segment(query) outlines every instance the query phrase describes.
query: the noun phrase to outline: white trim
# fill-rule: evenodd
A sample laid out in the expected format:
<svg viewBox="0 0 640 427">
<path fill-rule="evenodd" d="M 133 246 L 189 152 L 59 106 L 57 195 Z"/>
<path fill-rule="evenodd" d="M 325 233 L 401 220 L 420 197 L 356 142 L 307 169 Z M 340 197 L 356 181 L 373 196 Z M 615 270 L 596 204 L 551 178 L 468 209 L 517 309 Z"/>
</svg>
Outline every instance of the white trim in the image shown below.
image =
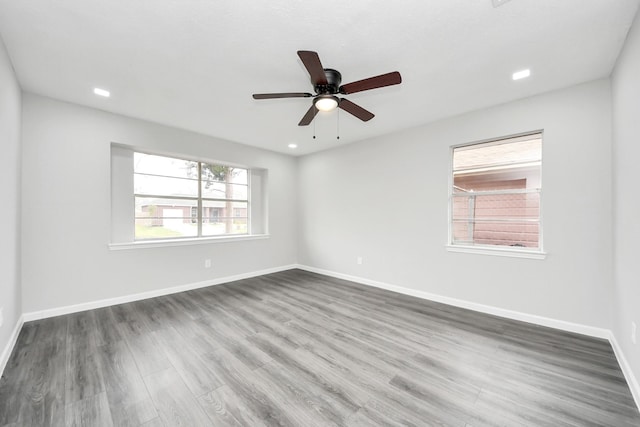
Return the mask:
<svg viewBox="0 0 640 427">
<path fill-rule="evenodd" d="M 254 277 L 278 272 L 292 269 L 296 267 L 294 264 L 272 268 L 229 276 L 183 285 L 155 290 L 118 297 L 83 303 L 22 314 L 24 322 L 32 321 L 52 317 L 120 304 L 162 296 L 186 291 L 235 281 Z"/>
<path fill-rule="evenodd" d="M 545 252 L 526 250 L 511 248 L 496 248 L 472 246 L 454 245 L 448 244 L 446 248 L 448 252 L 468 253 L 497 256 L 521 258 L 534 259 L 545 259 L 547 254 Z"/>
<path fill-rule="evenodd" d="M 611 335 L 610 330 L 545 317 L 486 305 L 408 288 L 364 278 L 335 272 L 299 264 L 297 268 L 316 273 L 351 281 L 419 298 L 442 303 L 458 307 L 511 319 L 581 334 L 599 338 L 608 339 Z"/>
<path fill-rule="evenodd" d="M 610 336 L 608 337 L 614 351 L 616 357 L 630 389 L 632 395 L 639 410 L 640 410 L 640 385 L 633 372 L 626 358 L 625 357 L 621 347 L 619 345 L 614 333 L 610 331 Z"/>
<path fill-rule="evenodd" d="M 23 315 L 21 315 L 16 324 L 11 335 L 7 344 L 0 357 L 0 377 L 3 375 L 5 367 L 8 362 L 17 341 L 17 339 L 21 330 L 25 320 Z"/>
<path fill-rule="evenodd" d="M 241 241 L 266 239 L 270 238 L 270 234 L 261 234 L 257 235 L 245 235 L 233 236 L 211 237 L 185 238 L 148 240 L 122 243 L 110 243 L 108 246 L 110 250 L 121 250 L 138 249 L 164 247 L 194 245 L 218 243 L 224 243 Z"/>
</svg>

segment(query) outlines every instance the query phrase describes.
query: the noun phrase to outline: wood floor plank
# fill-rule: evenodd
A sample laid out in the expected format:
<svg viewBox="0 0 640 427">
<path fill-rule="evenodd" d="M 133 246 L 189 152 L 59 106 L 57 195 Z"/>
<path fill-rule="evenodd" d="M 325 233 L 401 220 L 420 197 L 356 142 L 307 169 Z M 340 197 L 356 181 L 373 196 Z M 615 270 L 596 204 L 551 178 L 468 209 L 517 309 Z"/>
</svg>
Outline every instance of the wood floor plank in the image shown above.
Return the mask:
<svg viewBox="0 0 640 427">
<path fill-rule="evenodd" d="M 32 355 L 32 364 L 27 377 L 25 379 L 24 387 L 20 396 L 22 400 L 19 418 L 20 422 L 26 425 L 41 425 L 52 426 L 64 424 L 64 396 L 65 374 L 65 347 L 63 342 L 49 341 L 40 344 L 36 343 L 31 345 Z"/>
<path fill-rule="evenodd" d="M 182 380 L 175 369 L 171 368 L 154 373 L 143 378 L 159 414 L 161 419 L 166 426 L 183 426 L 187 427 L 198 426 L 207 426 L 211 425 L 211 420 L 196 401 L 194 397 Z"/>
<path fill-rule="evenodd" d="M 160 417 L 157 417 L 143 424 L 142 425 L 141 427 L 167 427 L 161 419 Z"/>
<path fill-rule="evenodd" d="M 287 318 L 274 318 L 274 311 L 270 311 L 263 303 L 257 304 L 247 299 L 243 299 L 239 296 L 234 294 L 232 290 L 221 287 L 219 292 L 228 296 L 228 302 L 230 310 L 250 323 L 255 333 L 260 332 L 268 332 L 278 337 L 284 344 L 293 348 L 297 348 L 303 343 L 295 336 L 287 333 L 284 323 L 291 319 Z"/>
<path fill-rule="evenodd" d="M 205 361 L 192 349 L 187 346 L 188 342 L 173 328 L 166 328 L 153 333 L 172 365 L 178 373 L 188 388 L 190 389 L 194 396 L 199 396 L 223 385 L 222 380 L 210 369 Z"/>
<path fill-rule="evenodd" d="M 196 322 L 199 328 L 219 345 L 233 355 L 250 369 L 256 369 L 273 360 L 262 351 L 250 345 L 245 336 L 227 327 L 226 323 L 220 322 L 219 319 L 211 320 L 200 319 Z"/>
<path fill-rule="evenodd" d="M 93 311 L 86 311 L 69 315 L 68 320 L 68 325 L 66 355 L 66 397 L 65 401 L 67 404 L 92 397 L 104 391 L 104 384 L 102 373 L 97 354 L 98 348 L 98 336 L 95 321 L 95 315 Z"/>
<path fill-rule="evenodd" d="M 143 334 L 130 334 L 125 337 L 128 346 L 133 356 L 141 375 L 143 376 L 166 369 L 172 366 L 169 360 L 158 343 L 155 337 L 151 332 Z"/>
<path fill-rule="evenodd" d="M 64 421 L 64 399 L 65 365 L 68 319 L 64 316 L 26 323 L 19 336 L 18 341 L 0 380 L 0 425 L 31 423 L 37 425 L 54 425 Z"/>
<path fill-rule="evenodd" d="M 114 425 L 110 415 L 109 406 L 105 393 L 100 393 L 81 400 L 75 401 L 65 406 L 65 425 L 68 427 L 84 427 L 88 426 L 103 427 L 110 427 Z"/>
<path fill-rule="evenodd" d="M 344 426 L 351 427 L 390 426 L 391 427 L 403 427 L 407 426 L 416 427 L 420 427 L 425 425 L 425 420 L 401 407 L 394 405 L 386 405 L 377 400 L 373 399 L 368 403 L 346 421 Z M 429 420 L 429 425 L 434 425 L 433 420 Z"/>
<path fill-rule="evenodd" d="M 213 292 L 205 293 L 206 299 L 201 302 L 208 305 L 208 315 L 202 319 L 198 319 L 197 322 L 202 323 L 206 323 L 218 325 L 222 325 L 230 331 L 232 331 L 235 336 L 244 337 L 254 334 L 256 332 L 247 321 L 240 316 L 236 315 L 221 303 L 217 298 L 217 294 Z"/>
<path fill-rule="evenodd" d="M 294 373 L 276 362 L 272 362 L 253 372 L 268 386 L 278 402 L 285 402 L 286 414 L 296 421 L 296 425 L 314 426 L 321 427 L 330 425 L 341 426 L 349 416 L 353 415 L 354 409 L 345 407 L 331 395 L 323 393 L 321 385 L 302 380 Z"/>
<path fill-rule="evenodd" d="M 22 347 L 34 343 L 41 343 L 45 342 L 66 340 L 69 316 L 58 316 L 53 318 L 43 319 L 25 323 L 19 335 L 16 345 L 16 347 Z"/>
<path fill-rule="evenodd" d="M 296 376 L 301 377 L 305 382 L 312 383 L 321 387 L 326 395 L 330 396 L 333 400 L 348 412 L 353 413 L 359 409 L 362 402 L 368 400 L 368 396 L 365 395 L 361 396 L 351 393 L 339 383 L 335 377 L 326 371 L 320 371 L 317 366 L 309 366 L 309 360 L 303 361 L 296 352 L 284 347 L 279 347 L 273 337 L 266 334 L 258 334 L 247 339 L 266 353 L 289 371 L 294 372 Z"/>
<path fill-rule="evenodd" d="M 122 340 L 123 338 L 118 329 L 116 321 L 110 306 L 94 310 L 95 315 L 96 331 L 97 339 L 96 337 L 97 345 L 112 345 Z"/>
<path fill-rule="evenodd" d="M 141 335 L 150 333 L 152 331 L 154 322 L 143 309 L 151 302 L 145 301 L 139 301 L 134 303 L 121 304 L 110 307 L 120 333 L 124 337 L 128 337 L 134 335 Z M 156 304 L 160 304 L 160 300 L 158 300 Z"/>
<path fill-rule="evenodd" d="M 231 408 L 236 419 L 246 425 L 263 424 L 267 425 L 318 426 L 328 425 L 322 415 L 323 406 L 318 404 L 317 397 L 309 394 L 307 388 L 302 389 L 296 380 L 292 381 L 288 378 L 283 379 L 278 369 L 269 364 L 252 371 L 248 369 L 229 353 L 224 350 L 208 355 L 212 366 L 227 385 L 214 391 L 214 395 L 220 393 L 228 400 L 230 393 L 240 399 L 241 405 L 232 401 L 227 402 L 227 406 Z"/>
<path fill-rule="evenodd" d="M 228 386 L 224 385 L 214 390 L 199 397 L 198 401 L 212 421 L 213 425 L 219 426 L 240 427 L 251 425 L 254 426 L 265 426 L 260 420 L 252 416 L 250 411 L 243 405 L 243 399 L 238 396 L 230 390 Z"/>
<path fill-rule="evenodd" d="M 124 341 L 119 341 L 110 345 L 100 346 L 98 354 L 101 369 L 112 418 L 115 425 L 122 426 L 137 426 L 159 416 L 151 400 L 141 375 L 127 345 Z"/>
<path fill-rule="evenodd" d="M 100 365 L 95 352 L 88 350 L 88 348 L 76 343 L 77 347 L 70 347 L 67 352 L 66 375 L 66 402 L 73 402 L 93 396 L 104 391 L 104 385 Z"/>
<path fill-rule="evenodd" d="M 196 296 L 197 292 L 192 291 L 182 292 L 183 293 L 174 294 L 170 296 L 173 304 L 178 312 L 183 313 L 191 320 L 197 320 L 207 315 L 206 310 L 199 304 Z"/>
</svg>

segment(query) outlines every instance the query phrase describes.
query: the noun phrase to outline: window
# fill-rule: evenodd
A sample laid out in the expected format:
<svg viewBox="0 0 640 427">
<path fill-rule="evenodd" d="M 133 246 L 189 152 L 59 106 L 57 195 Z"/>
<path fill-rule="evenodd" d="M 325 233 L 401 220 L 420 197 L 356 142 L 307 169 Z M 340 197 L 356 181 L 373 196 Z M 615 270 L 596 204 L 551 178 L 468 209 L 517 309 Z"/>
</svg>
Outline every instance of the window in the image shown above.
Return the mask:
<svg viewBox="0 0 640 427">
<path fill-rule="evenodd" d="M 134 152 L 133 157 L 134 164 L 133 173 L 135 208 L 135 240 L 217 236 L 249 234 L 249 170 L 237 167 Z"/>
<path fill-rule="evenodd" d="M 542 251 L 541 223 L 540 219 L 541 191 L 542 133 L 537 133 L 474 144 L 454 147 L 452 155 L 452 174 L 450 194 L 450 245 L 459 246 L 510 249 L 517 251 Z"/>
</svg>

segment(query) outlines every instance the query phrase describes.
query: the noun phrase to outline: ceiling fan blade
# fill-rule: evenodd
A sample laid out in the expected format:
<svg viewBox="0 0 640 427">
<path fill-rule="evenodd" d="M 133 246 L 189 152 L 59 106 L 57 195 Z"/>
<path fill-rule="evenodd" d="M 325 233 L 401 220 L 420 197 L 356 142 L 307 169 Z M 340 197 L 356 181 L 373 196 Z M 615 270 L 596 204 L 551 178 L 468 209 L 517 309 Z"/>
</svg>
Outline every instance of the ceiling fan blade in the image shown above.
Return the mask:
<svg viewBox="0 0 640 427">
<path fill-rule="evenodd" d="M 312 105 L 301 120 L 298 125 L 301 126 L 306 126 L 310 124 L 318 112 L 318 111 L 315 106 L 316 105 Z"/>
<path fill-rule="evenodd" d="M 368 121 L 372 119 L 375 115 L 367 110 L 352 102 L 346 99 L 341 99 L 338 107 L 353 115 L 363 121 Z"/>
<path fill-rule="evenodd" d="M 286 98 L 293 98 L 308 97 L 312 97 L 313 95 L 309 93 L 269 93 L 267 94 L 253 94 L 253 98 L 256 99 L 265 99 Z"/>
<path fill-rule="evenodd" d="M 339 92 L 342 94 L 350 94 L 382 87 L 400 84 L 402 80 L 400 73 L 397 71 L 373 77 L 361 80 L 344 85 L 339 88 Z"/>
<path fill-rule="evenodd" d="M 317 85 L 327 85 L 328 83 L 324 70 L 317 53 L 312 51 L 298 51 L 297 53 L 300 58 L 305 66 L 310 75 L 312 83 L 316 86 Z"/>
</svg>

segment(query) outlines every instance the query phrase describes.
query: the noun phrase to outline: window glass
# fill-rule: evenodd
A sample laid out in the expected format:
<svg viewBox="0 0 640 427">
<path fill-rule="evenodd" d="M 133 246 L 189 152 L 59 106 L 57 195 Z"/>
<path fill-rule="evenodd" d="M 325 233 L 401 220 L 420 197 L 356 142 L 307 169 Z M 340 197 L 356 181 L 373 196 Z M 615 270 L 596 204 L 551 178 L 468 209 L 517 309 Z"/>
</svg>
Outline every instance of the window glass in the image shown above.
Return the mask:
<svg viewBox="0 0 640 427">
<path fill-rule="evenodd" d="M 481 245 L 520 248 L 541 249 L 541 228 L 540 223 L 541 189 L 542 139 L 541 132 L 535 134 L 458 147 L 453 148 L 453 172 L 450 202 L 451 206 L 451 244 L 471 246 Z"/>
<path fill-rule="evenodd" d="M 169 238 L 248 234 L 249 204 L 248 197 L 249 193 L 248 170 L 236 167 L 191 161 L 183 159 L 159 156 L 136 152 L 134 158 L 135 235 L 135 239 L 165 239 Z"/>
</svg>

